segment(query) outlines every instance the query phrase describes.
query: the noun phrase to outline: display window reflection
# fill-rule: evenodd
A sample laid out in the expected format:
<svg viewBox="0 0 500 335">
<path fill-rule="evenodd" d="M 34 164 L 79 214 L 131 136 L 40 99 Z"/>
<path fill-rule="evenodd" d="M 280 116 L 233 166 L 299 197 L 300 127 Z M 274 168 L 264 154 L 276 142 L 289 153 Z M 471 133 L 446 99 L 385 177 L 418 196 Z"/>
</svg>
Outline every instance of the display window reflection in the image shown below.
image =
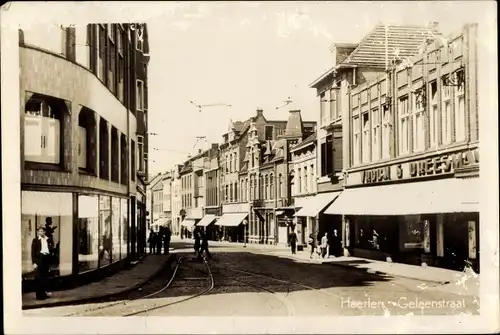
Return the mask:
<svg viewBox="0 0 500 335">
<path fill-rule="evenodd" d="M 112 240 L 111 217 L 111 197 L 107 196 L 99 196 L 99 226 L 100 230 L 99 249 L 99 267 L 105 266 L 110 264 L 112 259 Z"/>
<path fill-rule="evenodd" d="M 121 253 L 121 257 L 119 258 L 123 259 L 127 257 L 128 251 L 128 224 L 129 212 L 128 199 L 121 199 L 121 219 L 120 240 L 121 248 L 120 246 Z"/>
<path fill-rule="evenodd" d="M 50 269 L 49 276 L 59 276 L 70 275 L 72 272 L 73 238 L 72 207 L 72 193 L 46 192 L 22 191 L 21 219 L 22 253 L 22 274 L 24 278 L 34 278 L 34 270 L 31 255 L 32 244 L 35 238 L 38 238 L 36 232 L 39 227 L 45 228 L 48 241 L 50 256 Z"/>
<path fill-rule="evenodd" d="M 78 199 L 78 269 L 79 273 L 95 269 L 98 267 L 99 251 L 99 200 L 98 196 L 94 196 L 80 195 Z"/>
<path fill-rule="evenodd" d="M 120 198 L 113 197 L 112 200 L 112 207 L 111 205 L 112 211 L 111 215 L 112 227 L 112 262 L 120 261 L 120 246 L 121 248 L 120 239 L 120 220 L 121 222 L 120 207 L 121 207 Z"/>
</svg>

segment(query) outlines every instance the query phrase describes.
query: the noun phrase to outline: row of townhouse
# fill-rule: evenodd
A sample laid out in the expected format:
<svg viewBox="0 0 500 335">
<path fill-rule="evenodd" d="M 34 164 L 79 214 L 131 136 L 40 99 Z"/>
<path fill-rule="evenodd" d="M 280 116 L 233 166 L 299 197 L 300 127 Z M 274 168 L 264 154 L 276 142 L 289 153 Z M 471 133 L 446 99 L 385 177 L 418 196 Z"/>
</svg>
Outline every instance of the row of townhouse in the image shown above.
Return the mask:
<svg viewBox="0 0 500 335">
<path fill-rule="evenodd" d="M 334 60 L 334 67 L 311 84 L 319 96 L 320 114 L 316 145 L 317 167 L 317 194 L 304 201 L 302 207 L 295 215 L 315 237 L 337 231 L 341 237 L 344 254 L 373 259 L 435 266 L 462 270 L 468 263 L 479 272 L 479 147 L 477 73 L 477 26 L 469 24 L 447 38 L 438 33 L 437 27 L 393 26 L 378 25 L 358 44 L 334 44 L 331 49 Z M 312 151 L 306 149 L 304 144 L 301 150 L 303 159 L 297 156 L 296 177 L 299 169 L 304 169 Z"/>
<path fill-rule="evenodd" d="M 73 284 L 75 280 L 86 281 L 117 270 L 139 257 L 144 252 L 146 231 L 146 178 L 148 169 L 147 152 L 147 69 L 149 61 L 148 33 L 146 24 L 118 24 L 90 24 L 82 26 L 62 26 L 50 24 L 19 29 L 18 38 L 18 52 L 20 72 L 20 133 L 22 264 L 23 290 L 33 290 L 34 274 L 31 257 L 31 244 L 38 228 L 51 223 L 55 228 L 53 239 L 55 244 L 54 259 L 51 270 L 58 285 Z"/>
<path fill-rule="evenodd" d="M 160 174 L 152 179 L 147 191 L 151 193 L 150 218 L 152 227 L 168 224 L 175 233 L 184 235 L 195 227 L 201 227 L 214 239 L 222 238 L 232 241 L 272 244 L 281 243 L 286 245 L 295 210 L 293 203 L 291 186 L 293 169 L 291 151 L 293 147 L 314 135 L 316 128 L 316 122 L 303 122 L 299 108 L 291 108 L 288 120 L 279 121 L 266 119 L 262 109 L 257 109 L 256 115 L 244 121 L 231 122 L 221 144 L 213 144 L 209 150 L 201 151 L 174 169 L 175 175 L 171 173 L 167 184 Z M 162 187 L 170 190 L 163 192 L 163 200 L 154 196 Z M 163 210 L 158 212 L 158 204 L 163 201 Z M 314 178 L 313 167 L 310 178 Z M 164 194 L 170 194 L 168 201 Z M 170 202 L 167 206 L 164 201 Z"/>
<path fill-rule="evenodd" d="M 179 229 L 203 227 L 214 237 L 249 243 L 286 244 L 292 228 L 298 235 L 299 250 L 306 246 L 310 235 L 314 238 L 316 245 L 325 233 L 339 248 L 331 248 L 331 253 L 350 255 L 365 258 L 460 269 L 468 262 L 479 272 L 479 214 L 478 191 L 479 159 L 476 25 L 467 25 L 447 38 L 440 34 L 436 24 L 429 26 L 400 26 L 379 24 L 357 44 L 333 44 L 330 49 L 334 65 L 309 86 L 317 91 L 319 109 L 318 122 L 303 122 L 299 108 L 291 107 L 288 121 L 268 121 L 259 108 L 255 116 L 245 121 L 232 122 L 220 145 L 183 163 L 179 173 L 181 205 L 179 212 Z"/>
</svg>

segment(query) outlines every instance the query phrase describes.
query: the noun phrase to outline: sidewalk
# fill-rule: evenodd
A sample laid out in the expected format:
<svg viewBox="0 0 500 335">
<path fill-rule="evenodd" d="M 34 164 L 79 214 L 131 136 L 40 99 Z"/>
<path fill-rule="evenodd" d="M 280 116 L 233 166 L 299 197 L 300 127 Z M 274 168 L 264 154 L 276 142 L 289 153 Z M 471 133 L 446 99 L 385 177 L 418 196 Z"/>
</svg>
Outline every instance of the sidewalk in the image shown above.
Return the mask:
<svg viewBox="0 0 500 335">
<path fill-rule="evenodd" d="M 456 271 L 429 266 L 425 267 L 405 264 L 401 263 L 392 263 L 361 258 L 353 257 L 332 257 L 325 259 L 321 259 L 317 257 L 310 258 L 308 252 L 302 252 L 292 255 L 289 250 L 277 250 L 272 254 L 282 257 L 323 264 L 353 268 L 370 273 L 413 279 L 429 283 L 430 286 L 440 285 L 440 290 L 456 293 L 462 295 L 479 296 L 479 275 L 472 272 L 467 272 Z"/>
<path fill-rule="evenodd" d="M 105 278 L 103 280 L 84 285 L 68 290 L 51 292 L 51 296 L 46 300 L 37 300 L 34 292 L 26 293 L 22 295 L 22 310 L 46 307 L 51 307 L 67 305 L 79 303 L 86 303 L 124 293 L 131 291 L 139 287 L 157 275 L 170 264 L 175 259 L 175 255 L 171 253 L 168 255 L 149 255 L 145 257 L 130 269 L 121 270 L 115 274 Z"/>
<path fill-rule="evenodd" d="M 431 286 L 435 287 L 439 286 L 439 290 L 443 291 L 456 293 L 462 295 L 479 296 L 479 288 L 480 276 L 472 272 L 467 272 L 456 271 L 429 266 L 425 267 L 405 264 L 401 263 L 392 263 L 361 258 L 353 257 L 332 257 L 325 259 L 321 259 L 317 257 L 310 258 L 308 251 L 298 251 L 296 255 L 291 255 L 290 248 L 280 245 L 248 244 L 246 248 L 253 249 L 270 249 L 272 254 L 281 257 L 319 264 L 327 264 L 352 268 L 369 273 L 390 276 L 406 278 L 427 282 Z M 210 244 L 224 246 L 236 246 L 241 247 L 244 243 L 210 241 Z"/>
</svg>

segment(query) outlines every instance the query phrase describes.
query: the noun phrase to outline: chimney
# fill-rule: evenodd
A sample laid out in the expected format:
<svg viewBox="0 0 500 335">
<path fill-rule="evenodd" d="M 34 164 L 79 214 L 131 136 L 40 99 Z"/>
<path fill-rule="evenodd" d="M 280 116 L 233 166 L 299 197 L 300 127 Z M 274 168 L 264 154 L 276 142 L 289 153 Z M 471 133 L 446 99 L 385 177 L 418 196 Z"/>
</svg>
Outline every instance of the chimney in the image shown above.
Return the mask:
<svg viewBox="0 0 500 335">
<path fill-rule="evenodd" d="M 216 143 L 212 143 L 211 148 L 213 150 L 218 150 L 218 144 Z"/>
<path fill-rule="evenodd" d="M 202 149 L 198 149 L 198 153 L 199 155 L 202 151 Z"/>
<path fill-rule="evenodd" d="M 301 138 L 302 137 L 304 132 L 302 118 L 300 109 L 296 108 L 292 108 L 289 112 L 289 116 L 286 127 L 285 134 L 286 137 L 297 137 Z"/>
<path fill-rule="evenodd" d="M 427 27 L 429 30 L 436 31 L 436 33 L 439 28 L 439 22 L 435 21 L 432 21 L 427 24 Z"/>
</svg>

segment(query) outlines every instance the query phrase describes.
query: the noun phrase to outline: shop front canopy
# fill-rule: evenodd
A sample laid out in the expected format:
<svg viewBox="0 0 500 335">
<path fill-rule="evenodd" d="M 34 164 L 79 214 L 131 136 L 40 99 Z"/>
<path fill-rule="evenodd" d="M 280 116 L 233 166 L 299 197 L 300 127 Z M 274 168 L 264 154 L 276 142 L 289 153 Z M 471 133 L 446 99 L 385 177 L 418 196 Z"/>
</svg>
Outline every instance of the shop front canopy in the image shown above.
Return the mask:
<svg viewBox="0 0 500 335">
<path fill-rule="evenodd" d="M 195 225 L 196 221 L 193 219 L 189 219 L 187 218 L 183 220 L 180 225 L 185 227 L 189 229 L 190 228 L 191 228 Z"/>
<path fill-rule="evenodd" d="M 161 218 L 156 220 L 150 225 L 153 226 L 167 226 L 170 222 L 171 224 L 171 220 L 167 218 Z"/>
<path fill-rule="evenodd" d="M 231 227 L 235 227 L 239 226 L 248 215 L 248 213 L 227 213 L 229 214 L 225 214 L 221 217 L 219 219 L 216 223 L 216 225 L 221 226 Z"/>
<path fill-rule="evenodd" d="M 22 191 L 21 213 L 27 215 L 56 216 L 73 216 L 73 199 L 71 193 L 47 192 Z M 97 201 L 92 202 L 92 199 L 84 201 L 88 199 L 82 197 L 82 205 L 79 205 L 79 209 L 82 215 L 81 217 L 97 217 Z M 85 212 L 82 208 L 85 208 Z"/>
<path fill-rule="evenodd" d="M 337 200 L 325 210 L 325 214 L 335 215 L 339 214 L 350 215 L 402 215 L 448 213 L 479 212 L 479 179 L 460 179 L 450 178 L 438 180 L 429 181 L 355 188 L 344 190 Z"/>
<path fill-rule="evenodd" d="M 320 193 L 311 198 L 307 200 L 303 206 L 298 212 L 293 215 L 299 217 L 315 217 L 323 211 L 326 207 L 337 199 L 341 192 L 331 192 L 327 193 Z"/>
<path fill-rule="evenodd" d="M 211 214 L 207 214 L 200 220 L 196 226 L 201 227 L 205 227 L 210 225 L 216 218 L 216 216 Z"/>
</svg>

